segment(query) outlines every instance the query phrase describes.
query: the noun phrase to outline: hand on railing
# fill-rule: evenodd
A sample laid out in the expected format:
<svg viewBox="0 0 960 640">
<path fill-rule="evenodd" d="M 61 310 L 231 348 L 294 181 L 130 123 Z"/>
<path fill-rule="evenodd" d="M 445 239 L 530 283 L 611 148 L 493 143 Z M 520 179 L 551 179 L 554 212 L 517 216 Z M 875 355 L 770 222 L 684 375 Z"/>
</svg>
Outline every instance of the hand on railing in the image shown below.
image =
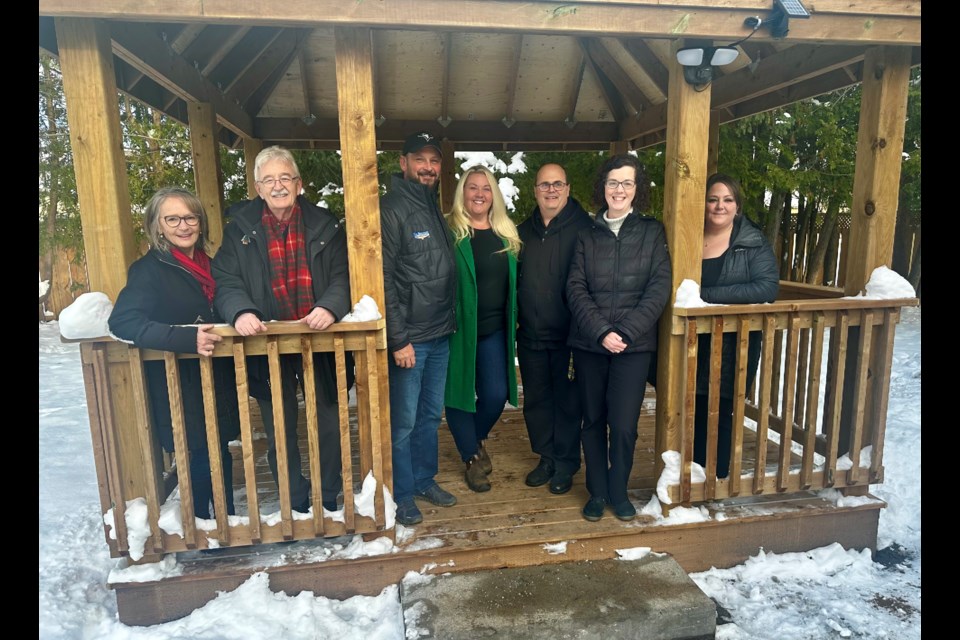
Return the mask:
<svg viewBox="0 0 960 640">
<path fill-rule="evenodd" d="M 253 313 L 247 312 L 239 316 L 234 323 L 234 327 L 238 333 L 244 336 L 251 336 L 261 332 L 267 331 L 267 326 Z"/>
<path fill-rule="evenodd" d="M 212 324 L 204 324 L 197 327 L 197 353 L 202 356 L 209 356 L 213 355 L 215 345 L 222 340 L 222 337 L 209 331 L 215 326 Z"/>
<path fill-rule="evenodd" d="M 330 311 L 322 307 L 314 307 L 309 314 L 299 321 L 306 324 L 312 329 L 317 330 L 324 330 L 335 322 L 335 318 Z"/>
</svg>

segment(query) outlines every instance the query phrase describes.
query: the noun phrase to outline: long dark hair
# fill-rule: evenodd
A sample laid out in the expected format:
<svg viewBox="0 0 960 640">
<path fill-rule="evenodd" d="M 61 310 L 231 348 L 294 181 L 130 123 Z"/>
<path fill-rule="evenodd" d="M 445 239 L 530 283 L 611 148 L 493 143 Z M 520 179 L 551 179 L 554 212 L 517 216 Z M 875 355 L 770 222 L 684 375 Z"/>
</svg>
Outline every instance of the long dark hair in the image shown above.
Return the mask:
<svg viewBox="0 0 960 640">
<path fill-rule="evenodd" d="M 649 182 L 642 166 L 634 155 L 627 154 L 621 154 L 608 159 L 599 169 L 594 187 L 593 196 L 594 203 L 601 211 L 607 207 L 604 184 L 610 172 L 623 167 L 631 167 L 635 169 L 636 189 L 635 194 L 631 204 L 634 212 L 639 214 L 647 210 L 649 202 Z"/>
</svg>

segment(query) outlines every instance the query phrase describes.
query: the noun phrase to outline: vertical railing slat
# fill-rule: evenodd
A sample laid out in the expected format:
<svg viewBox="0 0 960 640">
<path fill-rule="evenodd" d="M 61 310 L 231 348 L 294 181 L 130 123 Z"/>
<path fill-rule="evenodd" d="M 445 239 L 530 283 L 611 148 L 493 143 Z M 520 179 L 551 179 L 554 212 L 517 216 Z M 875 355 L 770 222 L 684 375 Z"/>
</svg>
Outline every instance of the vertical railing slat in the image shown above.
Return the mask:
<svg viewBox="0 0 960 640">
<path fill-rule="evenodd" d="M 370 418 L 369 427 L 373 473 L 376 480 L 376 491 L 374 499 L 375 515 L 375 523 L 378 528 L 385 527 L 385 508 L 383 492 L 383 458 L 379 434 L 381 429 L 379 388 L 378 381 L 379 373 L 376 343 L 376 336 L 372 333 L 368 333 L 365 338 L 366 352 L 370 391 Z"/>
<path fill-rule="evenodd" d="M 796 392 L 796 399 L 794 405 L 794 413 L 796 424 L 802 429 L 806 428 L 805 415 L 804 409 L 806 402 L 806 382 L 810 365 L 809 359 L 810 341 L 811 329 L 807 328 L 800 329 L 798 369 L 797 367 L 796 380 L 801 382 L 797 385 Z"/>
<path fill-rule="evenodd" d="M 870 381 L 869 365 L 871 358 L 874 311 L 865 309 L 861 312 L 861 316 L 854 391 L 854 406 L 852 428 L 848 452 L 852 462 L 852 466 L 847 474 L 847 484 L 858 484 L 860 480 L 860 454 L 862 446 L 864 423 L 864 413 L 867 391 Z"/>
<path fill-rule="evenodd" d="M 213 501 L 218 533 L 218 542 L 222 545 L 230 546 L 230 533 L 226 499 L 226 489 L 232 491 L 232 487 L 226 488 L 224 484 L 223 465 L 220 454 L 221 442 L 219 423 L 220 417 L 217 413 L 216 391 L 213 373 L 213 358 L 208 356 L 199 356 L 204 409 L 207 446 L 213 494 Z"/>
<path fill-rule="evenodd" d="M 279 348 L 279 335 L 268 335 L 266 339 L 266 346 L 269 370 L 271 395 L 274 424 L 274 440 L 276 449 L 277 471 L 277 481 L 280 499 L 281 527 L 281 532 L 284 539 L 291 539 L 293 535 L 291 506 L 290 482 L 287 453 L 288 448 L 283 400 L 283 383 L 281 371 Z"/>
<path fill-rule="evenodd" d="M 815 311 L 812 316 L 811 339 L 809 354 L 809 371 L 807 387 L 807 399 L 805 411 L 805 421 L 806 428 L 801 467 L 800 484 L 802 489 L 810 488 L 812 483 L 817 431 L 817 418 L 821 372 L 824 334 L 824 315 L 822 311 Z"/>
<path fill-rule="evenodd" d="M 779 362 L 779 349 L 774 349 L 774 342 L 781 342 L 775 338 L 783 332 L 776 331 L 776 317 L 770 314 L 765 314 L 763 318 L 762 349 L 760 369 L 760 378 L 759 389 L 760 395 L 758 407 L 759 411 L 759 417 L 756 436 L 756 452 L 754 470 L 754 478 L 753 493 L 758 494 L 762 493 L 765 477 L 767 434 L 771 409 L 770 397 L 772 390 L 772 384 L 774 361 Z"/>
<path fill-rule="evenodd" d="M 782 417 L 781 392 L 781 382 L 783 362 L 783 329 L 777 329 L 774 335 L 773 344 L 773 364 L 772 375 L 769 381 L 770 405 L 770 411 L 774 416 Z"/>
<path fill-rule="evenodd" d="M 129 553 L 128 534 L 125 518 L 126 507 L 121 478 L 120 467 L 122 463 L 119 446 L 119 438 L 110 402 L 109 372 L 106 355 L 106 344 L 97 344 L 92 346 L 91 352 L 93 385 L 95 393 L 99 424 L 104 445 L 104 458 L 112 502 L 115 532 L 118 551 L 125 555 Z"/>
<path fill-rule="evenodd" d="M 895 329 L 898 317 L 898 311 L 888 309 L 883 311 L 883 320 L 880 332 L 877 357 L 875 361 L 881 363 L 880 371 L 875 374 L 873 387 L 874 427 L 871 436 L 872 454 L 869 483 L 882 483 L 883 471 L 882 460 L 885 435 L 885 431 L 892 364 Z"/>
<path fill-rule="evenodd" d="M 134 415 L 138 437 L 143 459 L 153 463 L 157 460 L 155 442 L 149 411 L 149 400 L 147 394 L 141 350 L 131 345 L 128 349 L 129 369 Z M 146 496 L 148 515 L 148 524 L 151 531 L 154 553 L 163 553 L 163 539 L 159 524 L 160 507 L 159 502 L 161 496 L 156 474 L 150 469 L 145 475 L 148 495 Z"/>
<path fill-rule="evenodd" d="M 798 314 L 792 312 L 788 319 L 786 358 L 784 369 L 786 375 L 784 384 L 781 438 L 777 475 L 777 492 L 784 492 L 787 486 L 792 455 L 792 439 L 795 394 L 798 368 L 799 321 Z"/>
<path fill-rule="evenodd" d="M 245 344 L 242 338 L 237 338 L 232 344 L 238 401 L 241 436 L 241 444 L 249 521 L 248 527 L 252 544 L 259 544 L 262 540 L 260 521 L 260 512 L 256 476 L 256 458 L 250 410 L 249 389 L 246 365 Z"/>
<path fill-rule="evenodd" d="M 845 375 L 845 367 L 849 319 L 847 311 L 842 310 L 837 313 L 835 325 L 831 330 L 829 352 L 829 364 L 826 394 L 827 401 L 825 406 L 824 421 L 824 430 L 827 440 L 827 448 L 824 473 L 825 477 L 825 487 L 832 487 L 836 482 L 836 470 L 842 401 L 842 393 Z"/>
<path fill-rule="evenodd" d="M 339 335 L 334 338 L 334 348 L 338 395 L 338 412 L 344 499 L 344 518 L 347 531 L 351 533 L 355 530 L 355 505 L 351 448 L 348 409 L 348 401 L 345 348 L 343 336 Z M 361 424 L 360 431 L 364 430 Z M 360 402 L 358 398 L 358 406 Z"/>
<path fill-rule="evenodd" d="M 730 472 L 729 477 L 729 494 L 736 497 L 740 492 L 743 451 L 744 425 L 744 405 L 746 398 L 746 386 L 749 338 L 749 318 L 745 316 L 739 316 L 737 326 L 737 346 L 736 367 L 734 385 L 734 411 L 732 419 Z"/>
<path fill-rule="evenodd" d="M 705 497 L 709 500 L 714 499 L 716 492 L 716 473 L 720 391 L 724 319 L 722 315 L 716 315 L 712 320 L 711 342 L 708 375 L 709 382 L 708 387 L 706 448 L 705 467 Z"/>
<path fill-rule="evenodd" d="M 698 344 L 697 323 L 696 318 L 687 318 L 685 322 L 686 326 L 686 356 L 684 360 L 682 373 L 685 386 L 684 400 L 682 405 L 681 426 L 682 430 L 680 458 L 680 502 L 686 504 L 690 502 L 691 490 L 691 473 L 693 454 L 694 422 L 695 395 L 696 391 L 697 355 Z"/>
<path fill-rule="evenodd" d="M 188 549 L 196 549 L 196 527 L 190 470 L 190 454 L 186 434 L 177 356 L 174 352 L 164 351 L 164 360 L 174 444 L 178 484 L 181 501 L 181 517 L 185 543 Z"/>
<path fill-rule="evenodd" d="M 300 334 L 300 347 L 303 372 L 303 388 L 308 440 L 308 457 L 311 481 L 311 502 L 313 509 L 313 521 L 314 535 L 322 535 L 324 531 L 324 523 L 322 501 L 322 484 L 319 449 L 323 446 L 320 440 L 317 408 L 316 375 L 310 334 Z"/>
</svg>

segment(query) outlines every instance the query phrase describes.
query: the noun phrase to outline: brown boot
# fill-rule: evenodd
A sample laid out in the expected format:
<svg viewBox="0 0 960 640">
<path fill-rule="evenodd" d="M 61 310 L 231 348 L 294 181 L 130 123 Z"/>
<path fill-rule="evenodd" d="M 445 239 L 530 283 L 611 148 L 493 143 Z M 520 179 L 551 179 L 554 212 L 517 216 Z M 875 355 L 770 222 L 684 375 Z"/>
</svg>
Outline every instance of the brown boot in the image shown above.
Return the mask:
<svg viewBox="0 0 960 640">
<path fill-rule="evenodd" d="M 485 474 L 489 475 L 492 471 L 492 462 L 487 451 L 486 451 L 483 440 L 478 443 L 478 455 L 480 464 Z"/>
<path fill-rule="evenodd" d="M 491 486 L 483 469 L 479 454 L 475 454 L 471 459 L 466 462 L 465 479 L 466 483 L 471 490 L 477 492 L 485 492 L 490 490 Z"/>
</svg>

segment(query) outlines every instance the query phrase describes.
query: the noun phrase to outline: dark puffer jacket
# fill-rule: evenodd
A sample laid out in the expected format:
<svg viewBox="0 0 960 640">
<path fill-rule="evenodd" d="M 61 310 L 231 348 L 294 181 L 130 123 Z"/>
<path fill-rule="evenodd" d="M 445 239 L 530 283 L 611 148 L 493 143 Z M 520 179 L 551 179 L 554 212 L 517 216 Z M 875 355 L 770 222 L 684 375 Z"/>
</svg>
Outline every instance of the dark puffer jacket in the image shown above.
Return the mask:
<svg viewBox="0 0 960 640">
<path fill-rule="evenodd" d="M 725 255 L 717 285 L 701 288 L 701 297 L 705 302 L 725 304 L 766 303 L 775 301 L 779 290 L 779 270 L 776 257 L 759 227 L 741 214 L 735 218 L 730 241 L 730 246 Z M 736 355 L 736 334 L 725 334 L 722 343 L 720 393 L 723 398 L 733 398 Z M 711 336 L 700 334 L 698 345 L 697 382 L 696 390 L 697 394 L 708 394 Z M 749 336 L 747 372 L 747 389 L 751 385 L 757 370 L 760 356 L 762 336 L 760 331 L 752 331 Z"/>
<path fill-rule="evenodd" d="M 197 350 L 197 327 L 184 325 L 222 322 L 208 303 L 198 281 L 168 253 L 152 250 L 130 266 L 126 286 L 120 293 L 108 322 L 112 334 L 143 348 L 195 354 Z M 199 359 L 185 359 L 178 362 L 188 448 L 192 451 L 206 449 L 205 420 Z M 151 419 L 161 444 L 166 451 L 173 452 L 172 425 L 164 362 L 154 360 L 143 363 L 150 402 Z M 239 433 L 238 409 L 233 362 L 230 358 L 213 358 L 213 369 L 221 439 L 231 439 Z"/>
<path fill-rule="evenodd" d="M 652 352 L 657 348 L 657 322 L 670 296 L 672 272 L 664 227 L 657 219 L 630 213 L 622 225 L 617 236 L 605 224 L 602 210 L 588 229 L 580 233 L 567 284 L 567 298 L 573 318 L 568 343 L 571 347 L 603 354 L 609 353 L 600 343 L 610 331 L 616 331 L 628 345 L 626 352 Z"/>
<path fill-rule="evenodd" d="M 456 329 L 455 309 L 456 273 L 452 238 L 437 203 L 436 193 L 426 185 L 406 180 L 399 174 L 393 176 L 390 191 L 380 199 L 388 349 L 392 352 L 411 344 L 434 340 L 452 334 Z"/>
<path fill-rule="evenodd" d="M 261 220 L 265 203 L 260 197 L 230 207 L 230 223 L 225 227 L 223 243 L 212 263 L 212 271 L 218 287 L 214 302 L 216 311 L 232 325 L 242 313 L 251 312 L 264 321 L 278 319 L 279 311 L 273 294 L 265 233 Z M 343 225 L 331 212 L 315 206 L 300 195 L 298 201 L 303 217 L 307 257 L 312 280 L 314 305 L 327 309 L 338 320 L 350 311 L 351 302 L 346 240 Z M 269 379 L 266 357 L 253 357 L 247 359 L 251 395 L 260 398 L 270 398 L 266 383 Z M 321 365 L 319 371 L 321 387 L 330 401 L 336 398 L 336 380 L 334 354 L 315 354 L 315 362 Z M 348 373 L 352 371 L 351 361 L 348 365 Z"/>
<path fill-rule="evenodd" d="M 538 207 L 517 227 L 522 244 L 519 260 L 518 279 L 519 328 L 516 341 L 525 347 L 536 350 L 555 349 L 565 346 L 569 333 L 571 318 L 566 295 L 566 283 L 579 232 L 590 227 L 592 223 L 590 216 L 575 199 L 570 198 L 563 210 L 545 227 Z"/>
</svg>

